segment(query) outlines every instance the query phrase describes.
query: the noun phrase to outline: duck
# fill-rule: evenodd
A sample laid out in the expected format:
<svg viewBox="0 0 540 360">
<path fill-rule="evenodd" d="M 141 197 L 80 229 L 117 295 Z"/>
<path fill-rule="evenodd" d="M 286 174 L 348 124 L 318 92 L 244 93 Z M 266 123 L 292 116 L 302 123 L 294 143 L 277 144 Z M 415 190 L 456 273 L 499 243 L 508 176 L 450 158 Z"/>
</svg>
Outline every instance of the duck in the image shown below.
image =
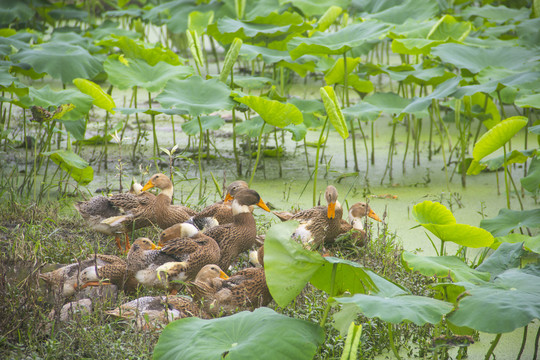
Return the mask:
<svg viewBox="0 0 540 360">
<path fill-rule="evenodd" d="M 142 191 L 143 186 L 136 182 L 133 182 L 129 191 L 130 192 L 114 194 L 108 196 L 98 195 L 86 201 L 82 201 L 74 203 L 75 208 L 92 229 L 103 234 L 111 236 L 115 236 L 116 243 L 119 249 L 127 253 L 130 245 L 129 242 L 128 232 L 134 229 L 152 225 L 148 222 L 138 220 L 136 224 L 128 222 L 113 224 L 103 220 L 123 215 L 137 208 L 147 206 L 155 200 L 155 195 L 147 192 Z M 120 238 L 121 233 L 125 235 L 125 245 L 122 246 Z"/>
<path fill-rule="evenodd" d="M 210 318 L 210 316 L 200 309 L 197 305 L 191 298 L 184 296 L 144 296 L 124 304 L 112 310 L 105 311 L 105 314 L 112 316 L 130 320 L 135 320 L 137 327 L 141 328 L 156 327 L 166 324 L 177 319 L 196 316 L 203 318 Z"/>
<path fill-rule="evenodd" d="M 126 222 L 128 223 L 141 221 L 156 225 L 162 229 L 165 229 L 175 224 L 184 222 L 197 213 L 193 210 L 183 205 L 172 205 L 173 194 L 174 190 L 172 181 L 164 173 L 158 173 L 153 175 L 141 190 L 146 191 L 154 187 L 162 190 L 151 202 L 142 204 L 134 209 L 128 214 L 124 215 L 111 217 L 102 221 L 111 226 L 119 225 Z"/>
<path fill-rule="evenodd" d="M 184 273 L 181 277 L 180 273 L 177 276 L 181 281 L 194 280 L 197 274 L 202 267 L 208 264 L 216 263 L 220 260 L 221 254 L 219 246 L 215 240 L 200 231 L 193 225 L 189 223 L 175 224 L 170 230 L 175 232 L 178 236 L 174 239 L 169 240 L 165 242 L 160 238 L 159 246 L 162 246 L 161 252 L 181 261 L 172 270 L 170 266 L 165 266 L 158 268 L 158 276 L 160 271 L 165 271 L 170 273 L 172 271 L 180 271 Z"/>
<path fill-rule="evenodd" d="M 299 221 L 299 225 L 292 236 L 293 238 L 301 241 L 306 246 L 320 246 L 328 242 L 333 242 L 336 237 L 341 233 L 341 222 L 343 210 L 338 200 L 338 191 L 334 186 L 330 185 L 326 188 L 325 194 L 325 198 L 327 202 L 327 206 L 319 206 L 301 211 L 286 217 L 282 212 L 279 217 L 282 221 L 291 220 Z"/>
<path fill-rule="evenodd" d="M 363 244 L 365 240 L 367 235 L 364 229 L 364 223 L 368 217 L 380 222 L 382 221 L 376 213 L 370 208 L 369 204 L 362 202 L 357 202 L 350 207 L 348 215 L 348 222 L 342 219 L 341 224 L 340 234 L 348 233 L 348 232 L 352 231 L 352 238 L 359 244 Z"/>
<path fill-rule="evenodd" d="M 209 229 L 205 231 L 206 235 L 212 238 L 218 243 L 221 253 L 221 257 L 218 265 L 222 268 L 227 269 L 240 253 L 249 249 L 255 245 L 257 233 L 256 223 L 252 213 L 250 206 L 257 205 L 266 211 L 270 210 L 257 192 L 251 189 L 242 189 L 236 194 L 234 199 L 231 204 L 233 216 L 233 222 L 228 224 L 220 225 Z"/>
<path fill-rule="evenodd" d="M 122 266 L 126 265 L 125 261 L 120 257 L 113 255 L 96 254 L 96 255 L 88 258 L 80 262 L 73 263 L 62 267 L 53 271 L 44 273 L 39 275 L 39 278 L 43 280 L 54 289 L 59 292 L 60 295 L 66 298 L 72 296 L 78 290 L 81 283 L 81 277 L 85 270 L 109 265 Z"/>
<path fill-rule="evenodd" d="M 210 264 L 202 268 L 194 281 L 188 284 L 189 289 L 193 296 L 194 301 L 201 303 L 200 307 L 209 314 L 215 316 L 232 314 L 234 312 L 244 310 L 252 310 L 259 307 L 268 305 L 272 299 L 266 283 L 265 273 L 263 268 L 247 268 L 239 271 L 226 279 L 223 272 L 220 267 L 214 264 Z"/>
<path fill-rule="evenodd" d="M 246 181 L 240 180 L 236 180 L 229 184 L 226 190 L 224 200 L 215 203 L 207 207 L 201 211 L 196 215 L 193 218 L 194 221 L 200 221 L 200 219 L 205 219 L 210 218 L 215 220 L 218 225 L 225 224 L 233 222 L 232 203 L 236 194 L 241 190 L 250 188 L 249 187 Z"/>
</svg>

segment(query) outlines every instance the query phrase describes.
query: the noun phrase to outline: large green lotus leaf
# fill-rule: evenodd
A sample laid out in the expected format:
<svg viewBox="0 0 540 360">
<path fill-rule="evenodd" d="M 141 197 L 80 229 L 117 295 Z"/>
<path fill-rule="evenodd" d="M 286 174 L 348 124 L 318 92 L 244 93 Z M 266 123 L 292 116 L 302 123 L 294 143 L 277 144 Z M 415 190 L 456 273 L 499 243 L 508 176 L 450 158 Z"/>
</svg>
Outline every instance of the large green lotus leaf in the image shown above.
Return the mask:
<svg viewBox="0 0 540 360">
<path fill-rule="evenodd" d="M 271 64 L 283 62 L 292 63 L 297 63 L 301 64 L 312 63 L 314 64 L 320 60 L 317 57 L 309 55 L 305 55 L 293 60 L 288 52 L 280 50 L 272 49 L 264 47 L 247 44 L 244 44 L 241 49 L 239 55 L 245 59 L 250 61 L 255 59 L 256 57 L 260 56 L 265 64 Z"/>
<path fill-rule="evenodd" d="M 396 24 L 401 24 L 411 19 L 420 22 L 431 18 L 439 12 L 439 7 L 436 0 L 407 0 L 400 2 L 391 1 L 391 7 L 379 10 L 381 6 L 377 3 L 376 7 L 372 7 L 370 11 L 362 14 L 362 17 L 369 18 L 374 18 L 387 23 Z"/>
<path fill-rule="evenodd" d="M 347 74 L 345 74 L 345 70 L 344 65 L 345 65 L 344 58 L 340 56 L 335 62 L 333 66 L 329 69 L 324 78 L 328 86 L 337 83 L 344 83 L 344 77 L 349 75 L 356 67 L 360 63 L 361 59 L 359 58 L 353 58 L 347 57 Z"/>
<path fill-rule="evenodd" d="M 290 124 L 283 128 L 283 129 L 292 133 L 292 140 L 297 142 L 302 140 L 304 139 L 307 132 L 307 128 L 305 124 L 303 122 L 302 124 L 294 125 L 295 124 Z"/>
<path fill-rule="evenodd" d="M 322 31 L 320 32 L 327 30 L 331 25 L 335 23 L 339 16 L 342 14 L 343 10 L 340 6 L 331 5 L 319 19 L 316 24 L 316 26 L 314 30 L 312 30 L 314 33 L 315 29 L 317 31 Z"/>
<path fill-rule="evenodd" d="M 21 97 L 28 94 L 29 88 L 20 82 L 18 78 L 11 75 L 9 66 L 0 66 L 0 89 L 4 92 L 10 92 L 15 94 L 19 97 Z"/>
<path fill-rule="evenodd" d="M 54 78 L 59 79 L 65 84 L 70 83 L 76 78 L 92 79 L 103 70 L 102 64 L 100 60 L 93 56 L 85 49 L 79 46 L 66 44 L 50 42 L 36 45 L 30 49 L 24 49 L 12 56 L 12 60 L 28 63 L 32 66 L 35 71 L 40 73 L 45 72 Z"/>
<path fill-rule="evenodd" d="M 540 209 L 527 210 L 521 211 L 507 209 L 503 208 L 496 217 L 489 219 L 482 219 L 479 225 L 497 237 L 504 236 L 511 232 L 511 231 L 520 227 L 540 228 Z"/>
<path fill-rule="evenodd" d="M 451 311 L 452 305 L 446 302 L 426 297 L 410 295 L 410 292 L 373 273 L 369 273 L 380 292 L 371 295 L 357 294 L 349 297 L 337 297 L 333 299 L 340 304 L 352 304 L 364 315 L 368 317 L 377 317 L 384 321 L 392 323 L 400 323 L 404 321 L 410 321 L 420 326 L 426 323 L 436 324 L 440 322 L 443 315 Z"/>
<path fill-rule="evenodd" d="M 188 22 L 189 14 L 194 11 L 205 12 L 213 11 L 216 13 L 222 6 L 222 2 L 212 2 L 208 4 L 202 3 L 191 0 L 173 0 L 175 1 L 164 2 L 159 5 L 152 7 L 150 10 L 143 12 L 143 19 L 148 20 L 159 26 L 166 24 L 168 30 L 175 34 L 183 34 L 188 28 Z"/>
<path fill-rule="evenodd" d="M 388 75 L 393 80 L 403 82 L 407 84 L 413 83 L 424 86 L 429 85 L 438 85 L 451 78 L 457 76 L 450 72 L 446 71 L 444 67 L 439 66 L 428 68 L 424 68 L 425 64 L 421 63 L 416 65 L 404 65 L 383 67 L 379 68 L 380 72 Z"/>
<path fill-rule="evenodd" d="M 154 350 L 153 359 L 157 360 L 220 359 L 224 358 L 233 360 L 253 359 L 255 354 L 257 359 L 312 359 L 320 345 L 324 340 L 324 331 L 320 326 L 312 322 L 288 317 L 277 313 L 269 308 L 259 308 L 252 312 L 244 311 L 227 317 L 205 320 L 194 317 L 181 319 L 173 322 L 166 326 L 162 333 Z"/>
<path fill-rule="evenodd" d="M 371 94 L 365 97 L 363 101 L 376 107 L 380 111 L 390 114 L 398 114 L 402 112 L 405 107 L 410 103 L 410 100 L 402 97 L 394 93 L 384 93 L 376 92 L 378 93 Z"/>
<path fill-rule="evenodd" d="M 325 262 L 312 277 L 310 281 L 314 286 L 332 296 L 341 295 L 347 292 L 351 294 L 362 293 L 366 293 L 369 291 L 376 291 L 376 287 L 373 281 L 368 274 L 364 267 L 357 263 L 350 261 L 333 257 L 324 257 Z M 333 292 L 331 293 L 332 287 L 331 280 L 334 265 L 336 268 Z"/>
<path fill-rule="evenodd" d="M 325 110 L 324 105 L 321 100 L 316 99 L 312 99 L 308 100 L 306 99 L 294 98 L 294 97 L 289 100 L 290 103 L 294 105 L 304 113 L 318 113 L 322 114 Z"/>
<path fill-rule="evenodd" d="M 266 123 L 264 121 L 259 115 L 250 119 L 236 124 L 236 134 L 241 135 L 246 135 L 249 137 L 257 137 L 260 135 L 262 126 Z M 267 134 L 273 131 L 274 127 L 267 125 L 263 129 L 263 134 Z"/>
<path fill-rule="evenodd" d="M 469 22 L 463 22 L 456 20 L 453 16 L 446 14 L 441 18 L 431 30 L 426 38 L 433 40 L 438 40 L 443 41 L 454 40 L 460 42 L 464 40 L 468 35 L 472 28 L 472 24 Z"/>
<path fill-rule="evenodd" d="M 498 108 L 495 104 L 490 96 L 484 93 L 477 93 L 469 97 L 465 97 L 463 102 L 466 103 L 470 100 L 471 109 L 475 117 L 479 118 L 488 129 L 490 129 L 494 126 L 501 121 L 500 113 Z"/>
<path fill-rule="evenodd" d="M 504 154 L 492 159 L 482 161 L 481 164 L 486 164 L 490 170 L 495 170 L 499 169 L 503 166 L 519 163 L 523 163 L 527 162 L 530 158 L 535 156 L 539 150 L 536 149 L 529 150 L 524 150 L 520 151 L 518 150 L 514 150 L 511 152 L 506 154 L 506 162 Z"/>
<path fill-rule="evenodd" d="M 77 45 L 82 47 L 88 51 L 93 54 L 103 49 L 93 45 L 93 41 L 88 37 L 84 37 L 81 35 L 74 32 L 54 32 L 51 36 L 50 42 L 57 43 L 73 45 Z"/>
<path fill-rule="evenodd" d="M 36 11 L 26 3 L 18 0 L 3 0 L 0 9 L 0 24 L 6 25 L 13 24 L 16 20 L 19 22 L 24 23 L 31 19 L 35 15 Z"/>
<path fill-rule="evenodd" d="M 448 97 L 458 89 L 459 83 L 461 79 L 460 77 L 456 77 L 448 80 L 436 87 L 436 89 L 428 95 L 420 98 L 416 98 L 405 107 L 402 111 L 404 113 L 417 113 L 426 110 L 431 103 L 433 99 L 442 99 Z"/>
<path fill-rule="evenodd" d="M 199 34 L 204 34 L 208 25 L 212 23 L 214 19 L 214 11 L 202 12 L 198 11 L 194 11 L 189 14 L 188 19 L 188 30 L 195 30 Z"/>
<path fill-rule="evenodd" d="M 297 8 L 301 10 L 304 15 L 309 18 L 309 17 L 318 16 L 323 14 L 328 10 L 329 4 L 327 0 L 279 0 L 280 5 L 290 4 Z M 332 5 L 338 6 L 344 9 L 350 6 L 351 0 L 336 0 L 332 1 Z"/>
<path fill-rule="evenodd" d="M 369 80 L 362 79 L 356 74 L 349 74 L 347 78 L 348 84 L 348 85 L 358 92 L 363 93 L 369 93 L 374 91 L 374 87 L 373 83 Z"/>
<path fill-rule="evenodd" d="M 504 242 L 497 248 L 497 250 L 481 263 L 477 268 L 478 271 L 482 271 L 490 273 L 492 278 L 500 274 L 509 269 L 520 267 L 521 259 L 526 252 L 523 248 L 523 243 L 516 243 L 512 244 Z"/>
<path fill-rule="evenodd" d="M 260 115 L 267 124 L 282 128 L 290 124 L 299 124 L 303 122 L 303 117 L 301 112 L 297 107 L 292 104 L 288 103 L 285 104 L 275 100 L 271 100 L 256 96 L 246 96 L 239 98 L 235 98 L 235 100 L 248 106 Z"/>
<path fill-rule="evenodd" d="M 421 224 L 440 224 L 438 225 L 456 224 L 456 220 L 451 211 L 449 210 L 443 205 L 441 203 L 429 201 L 424 201 L 424 202 L 417 204 L 413 207 L 412 214 L 415 219 Z"/>
<path fill-rule="evenodd" d="M 480 283 L 485 281 L 489 281 L 490 277 L 489 273 L 476 270 L 471 268 L 459 258 L 456 256 L 422 256 L 416 255 L 407 251 L 403 251 L 402 256 L 402 263 L 410 270 L 419 272 L 423 275 L 430 277 L 447 278 L 454 282 L 463 281 L 474 283 Z"/>
<path fill-rule="evenodd" d="M 478 161 L 482 159 L 486 156 L 497 150 L 505 144 L 520 130 L 527 124 L 527 117 L 516 116 L 507 119 L 499 123 L 484 134 L 482 136 L 475 144 L 473 150 L 473 158 Z"/>
<path fill-rule="evenodd" d="M 397 38 L 392 41 L 391 46 L 392 52 L 397 54 L 418 55 L 429 55 L 432 49 L 437 46 L 445 42 L 441 40 L 433 40 L 421 38 Z"/>
<path fill-rule="evenodd" d="M 346 122 L 340 106 L 335 93 L 331 86 L 320 87 L 320 92 L 326 112 L 333 126 L 343 139 L 348 138 L 349 134 Z"/>
<path fill-rule="evenodd" d="M 183 79 L 194 74 L 194 70 L 191 66 L 171 65 L 165 62 L 160 62 L 153 66 L 149 65 L 144 59 L 125 59 L 121 62 L 118 57 L 113 55 L 108 58 L 104 63 L 104 68 L 108 75 L 109 82 L 116 87 L 122 90 L 133 88 L 135 86 L 145 89 L 150 92 L 159 92 L 164 88 L 168 80 L 175 78 L 179 79 Z"/>
<path fill-rule="evenodd" d="M 511 71 L 504 68 L 504 72 L 500 71 L 501 74 L 507 73 L 505 74 L 511 73 L 512 74 L 502 78 L 496 77 L 496 78 L 483 84 L 463 86 L 454 93 L 452 97 L 461 98 L 466 95 L 472 95 L 480 92 L 487 93 L 491 93 L 498 89 L 500 90 L 504 88 L 504 86 L 511 87 L 528 88 L 532 89 L 537 86 L 538 82 L 540 79 L 540 72 L 538 71 L 530 72 L 532 71 Z M 493 76 L 493 74 L 499 74 L 499 71 L 486 72 L 489 76 Z M 502 70 L 500 69 L 490 68 L 489 70 Z"/>
<path fill-rule="evenodd" d="M 92 97 L 93 99 L 93 104 L 101 108 L 114 114 L 114 110 L 113 110 L 116 106 L 114 101 L 112 97 L 108 94 L 97 84 L 89 80 L 84 79 L 80 78 L 77 78 L 72 81 L 78 89 L 83 93 Z"/>
<path fill-rule="evenodd" d="M 113 35 L 117 37 L 125 36 L 131 39 L 140 39 L 142 36 L 142 34 L 135 31 L 125 29 L 121 28 L 119 23 L 109 20 L 107 20 L 101 24 L 97 27 L 89 30 L 86 35 L 91 35 L 91 37 L 94 41 L 101 40 L 105 38 Z M 138 14 L 131 15 L 135 17 L 140 17 L 141 9 L 134 9 L 132 10 L 140 13 Z M 106 13 L 113 13 L 112 11 Z"/>
<path fill-rule="evenodd" d="M 234 83 L 244 89 L 258 90 L 268 86 L 274 85 L 274 80 L 270 78 L 266 77 L 236 76 L 235 74 L 234 79 Z"/>
<path fill-rule="evenodd" d="M 323 257 L 318 253 L 304 249 L 302 245 L 291 239 L 291 236 L 297 227 L 299 222 L 285 222 L 273 225 L 267 233 L 265 240 L 264 259 L 266 279 L 268 287 L 274 299 L 279 306 L 284 307 L 296 297 L 302 290 L 321 266 L 326 263 Z"/>
<path fill-rule="evenodd" d="M 447 319 L 458 326 L 466 326 L 479 331 L 496 334 L 510 332 L 516 329 L 527 325 L 534 319 L 540 318 L 540 276 L 516 269 L 510 269 L 499 275 L 492 282 L 477 286 L 466 283 L 462 284 L 468 289 L 460 299 L 456 310 Z"/>
<path fill-rule="evenodd" d="M 518 106 L 522 107 L 531 108 L 529 107 L 540 109 L 540 93 L 536 94 L 526 95 L 516 99 L 515 104 Z"/>
<path fill-rule="evenodd" d="M 436 25 L 437 21 L 436 19 L 431 19 L 420 22 L 412 20 L 409 20 L 404 23 L 399 25 L 395 25 L 391 30 L 388 35 L 389 38 L 394 39 L 404 38 L 407 39 L 426 39 L 426 38 L 433 27 Z"/>
<path fill-rule="evenodd" d="M 57 107 L 64 104 L 72 104 L 76 107 L 65 114 L 62 120 L 77 120 L 83 118 L 89 111 L 92 106 L 93 99 L 91 96 L 84 94 L 77 90 L 72 89 L 62 90 L 56 92 L 50 89 L 49 85 L 47 85 L 42 88 L 38 89 L 31 87 L 27 96 L 20 97 L 20 101 L 23 106 L 28 107 L 35 105 L 47 108 L 51 106 Z"/>
<path fill-rule="evenodd" d="M 70 150 L 58 150 L 40 154 L 46 156 L 48 156 L 58 165 L 65 171 L 69 173 L 71 177 L 81 185 L 86 185 L 92 181 L 94 172 L 92 167 L 87 162 L 74 152 Z"/>
<path fill-rule="evenodd" d="M 217 130 L 221 128 L 226 122 L 219 116 L 201 116 L 200 119 L 202 127 L 202 131 L 211 130 Z M 197 118 L 193 118 L 193 119 L 181 125 L 182 129 L 186 134 L 191 135 L 198 135 L 200 132 L 199 123 Z"/>
<path fill-rule="evenodd" d="M 174 115 L 187 115 L 188 113 L 186 110 L 176 109 L 150 108 L 115 108 L 115 110 L 120 112 L 126 115 L 130 115 L 138 113 L 144 113 L 150 115 L 157 115 L 161 114 Z"/>
<path fill-rule="evenodd" d="M 155 98 L 164 107 L 186 110 L 193 116 L 204 114 L 208 114 L 220 110 L 229 110 L 233 108 L 234 103 L 230 98 L 230 89 L 223 83 L 216 79 L 204 80 L 198 76 L 192 76 L 184 80 L 174 79 L 168 81 L 162 93 Z"/>
<path fill-rule="evenodd" d="M 526 177 L 521 178 L 520 181 L 523 187 L 527 190 L 534 193 L 540 189 L 540 158 L 537 156 L 533 158 L 529 166 L 528 172 Z"/>
<path fill-rule="evenodd" d="M 475 248 L 490 246 L 494 240 L 493 236 L 487 231 L 481 228 L 465 224 L 449 224 L 445 225 L 429 224 L 423 224 L 421 225 L 437 236 L 441 241 L 450 241 L 460 245 Z"/>
<path fill-rule="evenodd" d="M 213 24 L 208 27 L 208 33 L 221 43 L 227 44 L 232 42 L 235 38 L 239 38 L 246 42 L 257 42 L 261 40 L 274 38 L 291 33 L 300 33 L 312 28 L 312 25 L 305 22 L 303 18 L 297 13 L 285 12 L 281 14 L 273 12 L 268 15 L 263 17 L 258 17 L 249 21 L 236 20 L 226 16 L 219 19 L 217 24 Z"/>
<path fill-rule="evenodd" d="M 111 48 L 118 47 L 127 58 L 136 59 L 144 59 L 151 67 L 162 61 L 172 65 L 180 65 L 184 60 L 171 50 L 159 46 L 149 47 L 148 43 L 131 39 L 125 36 L 118 36 L 112 35 L 111 38 L 102 40 L 97 43 L 97 45 L 109 47 Z"/>
<path fill-rule="evenodd" d="M 373 105 L 366 102 L 360 102 L 350 107 L 344 108 L 342 111 L 344 115 L 354 118 L 358 118 L 363 121 L 373 121 L 377 120 L 382 112 L 378 107 Z"/>
<path fill-rule="evenodd" d="M 495 238 L 495 241 L 491 248 L 497 248 L 501 246 L 501 244 L 506 243 L 510 244 L 523 243 L 523 247 L 527 250 L 535 253 L 540 254 L 540 235 L 532 236 L 525 235 L 512 233 L 505 236 Z"/>
<path fill-rule="evenodd" d="M 491 22 L 500 23 L 504 23 L 510 20 L 513 22 L 527 19 L 530 15 L 531 10 L 525 7 L 518 9 L 509 8 L 503 5 L 495 7 L 491 5 L 486 5 L 481 7 L 471 6 L 466 7 L 461 13 L 462 17 L 467 19 L 474 16 L 481 17 L 485 18 Z"/>
<path fill-rule="evenodd" d="M 299 58 L 301 56 L 307 54 L 342 54 L 353 48 L 364 44 L 365 42 L 377 40 L 385 35 L 388 31 L 390 25 L 372 21 L 365 21 L 365 22 L 353 24 L 341 29 L 336 32 L 328 33 L 324 33 L 316 32 L 312 37 L 308 38 L 298 37 L 291 39 L 287 45 L 287 47 L 293 59 Z"/>
<path fill-rule="evenodd" d="M 537 56 L 536 52 L 522 47 L 502 48 L 482 48 L 453 43 L 439 45 L 432 50 L 432 54 L 439 57 L 443 62 L 452 64 L 460 69 L 467 69 L 473 73 L 477 73 L 488 66 L 512 69 L 524 69 L 534 65 L 534 60 Z"/>
</svg>

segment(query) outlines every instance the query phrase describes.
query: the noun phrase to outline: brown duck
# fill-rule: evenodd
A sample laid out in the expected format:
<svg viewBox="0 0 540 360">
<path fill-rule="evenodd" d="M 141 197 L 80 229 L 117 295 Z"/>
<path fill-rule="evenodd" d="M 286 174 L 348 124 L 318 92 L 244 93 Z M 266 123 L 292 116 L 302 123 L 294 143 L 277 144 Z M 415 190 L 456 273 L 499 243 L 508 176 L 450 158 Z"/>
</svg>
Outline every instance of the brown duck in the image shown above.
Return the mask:
<svg viewBox="0 0 540 360">
<path fill-rule="evenodd" d="M 235 274 L 227 279 L 223 279 L 221 269 L 215 265 L 207 265 L 201 269 L 195 280 L 188 284 L 189 288 L 193 295 L 194 301 L 201 303 L 201 308 L 210 314 L 216 316 L 222 314 L 230 314 L 234 312 L 248 309 L 252 310 L 258 307 L 267 305 L 272 299 L 271 295 L 266 284 L 265 274 L 263 268 L 249 268 L 239 271 Z"/>
<path fill-rule="evenodd" d="M 233 182 L 227 187 L 227 191 L 224 200 L 215 203 L 207 207 L 200 212 L 194 216 L 194 220 L 205 218 L 212 218 L 216 220 L 218 224 L 223 225 L 221 224 L 233 223 L 232 203 L 237 193 L 241 190 L 249 188 L 248 184 L 242 180 L 238 180 Z"/>
<path fill-rule="evenodd" d="M 209 319 L 209 315 L 200 309 L 190 298 L 182 296 L 146 296 L 134 300 L 120 306 L 113 310 L 104 312 L 109 315 L 135 321 L 138 327 L 143 328 L 156 326 L 166 324 L 176 319 L 195 316 Z"/>
<path fill-rule="evenodd" d="M 143 192 L 153 187 L 160 189 L 161 191 L 152 202 L 140 206 L 132 210 L 129 214 L 107 219 L 107 223 L 113 225 L 125 222 L 140 221 L 149 222 L 158 226 L 163 229 L 165 229 L 175 224 L 184 222 L 197 213 L 187 207 L 179 205 L 172 205 L 172 201 L 174 188 L 172 183 L 168 177 L 161 172 L 152 176 L 142 189 Z"/>
<path fill-rule="evenodd" d="M 39 277 L 55 289 L 60 289 L 61 295 L 65 297 L 68 297 L 74 294 L 82 282 L 83 273 L 88 269 L 94 269 L 95 267 L 112 266 L 123 266 L 125 269 L 125 261 L 117 256 L 96 254 L 97 255 L 76 263 L 70 264 L 53 271 L 41 274 Z"/>
<path fill-rule="evenodd" d="M 131 230 L 151 225 L 149 221 L 140 220 L 135 224 L 132 222 L 126 222 L 118 223 L 113 225 L 104 220 L 110 218 L 120 216 L 129 213 L 136 208 L 147 206 L 155 200 L 155 195 L 147 192 L 142 192 L 142 186 L 137 183 L 133 183 L 129 192 L 125 193 L 114 194 L 109 196 L 97 196 L 85 201 L 75 203 L 74 206 L 88 224 L 92 229 L 109 236 L 115 236 L 116 243 L 120 250 L 127 252 L 129 249 L 129 241 L 128 234 Z M 120 234 L 125 234 L 125 246 L 121 246 Z"/>
<path fill-rule="evenodd" d="M 237 193 L 232 203 L 233 222 L 208 229 L 205 234 L 213 238 L 219 245 L 221 252 L 221 258 L 219 262 L 219 267 L 227 269 L 240 253 L 250 249 L 256 242 L 256 237 L 257 233 L 256 224 L 250 206 L 256 205 L 267 211 L 270 211 L 264 202 L 256 191 L 249 189 L 243 189 Z"/>
<path fill-rule="evenodd" d="M 366 238 L 366 232 L 364 229 L 364 223 L 367 219 L 365 218 L 369 217 L 377 221 L 382 221 L 379 217 L 370 207 L 367 203 L 363 202 L 358 202 L 351 206 L 349 210 L 348 218 L 348 222 L 342 219 L 341 222 L 341 228 L 340 233 L 346 233 L 352 230 L 352 235 L 355 240 L 361 243 L 363 243 Z"/>
<path fill-rule="evenodd" d="M 163 247 L 160 252 L 175 258 L 179 262 L 176 268 L 178 280 L 185 281 L 190 280 L 194 280 L 197 274 L 203 266 L 218 262 L 220 258 L 220 248 L 215 240 L 199 231 L 196 227 L 191 224 L 185 223 L 175 225 L 169 229 L 176 230 L 177 237 L 164 243 L 160 240 Z M 159 268 L 161 270 L 168 270 L 167 266 Z M 183 275 L 179 274 L 183 272 Z"/>
<path fill-rule="evenodd" d="M 319 246 L 327 242 L 332 242 L 341 233 L 341 220 L 343 213 L 342 205 L 337 201 L 338 195 L 338 190 L 331 185 L 326 188 L 325 195 L 328 206 L 318 206 L 310 209 L 304 210 L 285 218 L 278 216 L 283 220 L 292 220 L 299 221 L 299 225 L 293 234 L 293 238 L 299 239 L 303 244 Z"/>
</svg>

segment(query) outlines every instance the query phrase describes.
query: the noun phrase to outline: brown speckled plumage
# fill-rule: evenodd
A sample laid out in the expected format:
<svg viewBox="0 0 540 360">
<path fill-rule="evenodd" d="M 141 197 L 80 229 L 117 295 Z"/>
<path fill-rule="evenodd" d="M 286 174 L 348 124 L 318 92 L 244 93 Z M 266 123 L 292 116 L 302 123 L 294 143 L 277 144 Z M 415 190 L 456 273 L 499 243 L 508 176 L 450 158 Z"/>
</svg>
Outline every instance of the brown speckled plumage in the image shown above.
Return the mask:
<svg viewBox="0 0 540 360">
<path fill-rule="evenodd" d="M 326 190 L 325 195 L 328 205 L 326 206 L 319 206 L 309 209 L 301 211 L 293 215 L 290 220 L 298 220 L 300 224 L 293 236 L 301 239 L 303 243 L 311 243 L 315 245 L 320 245 L 327 242 L 333 242 L 340 233 L 341 229 L 341 220 L 343 213 L 343 209 L 337 200 L 338 194 L 336 187 L 329 185 Z M 335 214 L 333 218 L 329 216 L 332 203 L 335 207 Z"/>
<path fill-rule="evenodd" d="M 195 218 L 200 218 L 211 217 L 217 220 L 220 225 L 234 222 L 233 221 L 233 215 L 232 211 L 231 202 L 239 191 L 248 188 L 248 184 L 244 181 L 238 180 L 231 183 L 227 188 L 227 192 L 223 201 L 220 201 L 209 206 L 204 209 L 195 216 Z"/>
<path fill-rule="evenodd" d="M 205 234 L 217 241 L 221 251 L 221 258 L 218 264 L 221 268 L 226 269 L 232 264 L 240 253 L 249 249 L 255 245 L 257 232 L 255 220 L 249 208 L 252 205 L 257 205 L 268 211 L 268 209 L 256 191 L 249 189 L 244 189 L 238 192 L 233 202 L 233 222 L 208 229 Z"/>
<path fill-rule="evenodd" d="M 199 274 L 194 282 L 189 283 L 189 288 L 193 295 L 194 300 L 202 304 L 201 308 L 214 316 L 222 314 L 230 314 L 234 312 L 249 309 L 253 310 L 258 307 L 267 305 L 272 299 L 266 283 L 264 268 L 249 268 L 239 271 L 235 274 L 227 279 L 219 279 L 219 273 L 216 269 L 212 270 L 211 267 L 216 265 L 208 265 L 199 272 L 210 272 L 210 276 L 205 280 L 201 279 Z"/>
</svg>

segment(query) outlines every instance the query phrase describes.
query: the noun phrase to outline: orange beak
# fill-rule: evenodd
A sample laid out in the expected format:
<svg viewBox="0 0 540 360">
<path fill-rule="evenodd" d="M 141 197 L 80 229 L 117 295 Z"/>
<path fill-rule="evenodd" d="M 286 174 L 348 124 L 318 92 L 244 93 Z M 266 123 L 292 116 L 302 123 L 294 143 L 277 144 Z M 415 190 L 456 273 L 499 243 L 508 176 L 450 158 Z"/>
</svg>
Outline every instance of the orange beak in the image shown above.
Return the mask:
<svg viewBox="0 0 540 360">
<path fill-rule="evenodd" d="M 336 203 L 334 202 L 332 202 L 328 204 L 328 208 L 327 217 L 331 219 L 335 218 L 335 209 Z"/>
<path fill-rule="evenodd" d="M 229 276 L 227 274 L 220 270 L 220 276 L 218 276 L 222 279 L 229 279 Z"/>
<path fill-rule="evenodd" d="M 224 203 L 227 204 L 233 201 L 231 200 L 235 200 L 234 199 L 229 193 L 227 193 L 224 200 Z"/>
<path fill-rule="evenodd" d="M 161 246 L 156 246 L 153 242 L 151 246 L 152 248 L 152 250 L 157 250 L 161 249 Z"/>
<path fill-rule="evenodd" d="M 154 187 L 154 185 L 150 179 L 141 190 L 141 191 L 145 191 L 149 189 Z"/>
<path fill-rule="evenodd" d="M 268 212 L 270 212 L 270 210 L 261 198 L 258 203 L 256 205 L 260 207 L 264 210 Z"/>
<path fill-rule="evenodd" d="M 368 215 L 370 217 L 375 220 L 380 222 L 382 221 L 374 211 L 370 209 L 370 211 Z"/>
</svg>

